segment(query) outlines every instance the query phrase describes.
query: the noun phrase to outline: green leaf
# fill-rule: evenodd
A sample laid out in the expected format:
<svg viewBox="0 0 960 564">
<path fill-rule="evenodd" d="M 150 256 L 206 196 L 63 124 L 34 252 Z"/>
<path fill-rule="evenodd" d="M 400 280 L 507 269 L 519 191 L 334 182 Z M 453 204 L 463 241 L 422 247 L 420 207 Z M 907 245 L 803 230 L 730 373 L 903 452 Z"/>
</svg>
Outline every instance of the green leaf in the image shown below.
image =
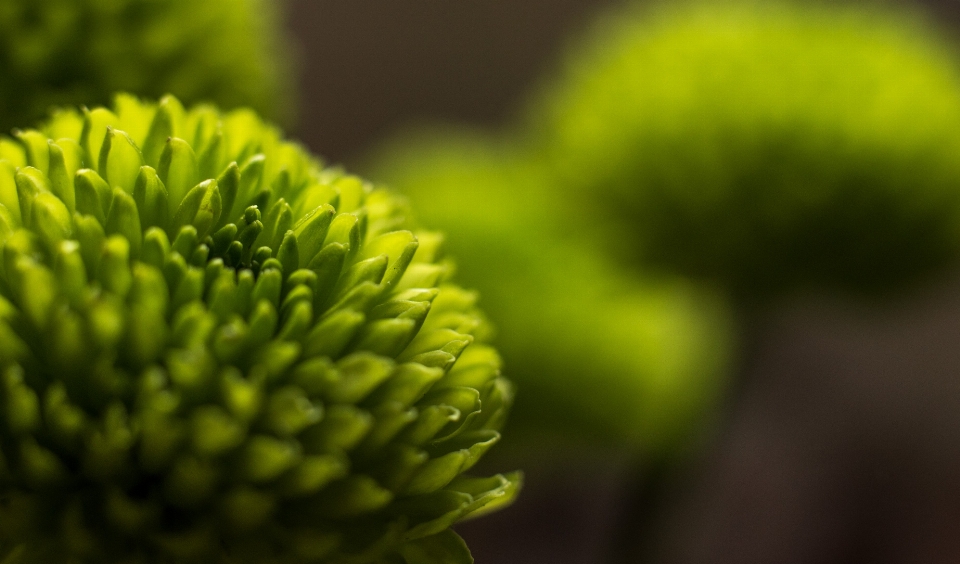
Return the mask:
<svg viewBox="0 0 960 564">
<path fill-rule="evenodd" d="M 160 179 L 167 191 L 170 217 L 174 216 L 187 193 L 200 182 L 197 160 L 192 147 L 183 139 L 172 137 L 167 140 L 159 160 L 157 171 Z"/>
<path fill-rule="evenodd" d="M 184 225 L 191 225 L 197 230 L 197 239 L 203 239 L 217 223 L 222 212 L 222 201 L 216 180 L 207 180 L 194 187 L 185 195 L 174 216 L 173 225 L 178 228 Z"/>
<path fill-rule="evenodd" d="M 243 425 L 218 406 L 204 406 L 193 411 L 191 440 L 194 451 L 201 456 L 212 457 L 224 453 L 241 445 L 246 437 L 246 430 Z"/>
<path fill-rule="evenodd" d="M 323 243 L 324 248 L 334 243 L 338 243 L 343 246 L 354 256 L 359 251 L 360 243 L 360 223 L 358 218 L 355 214 L 349 213 L 339 213 L 332 222 Z"/>
<path fill-rule="evenodd" d="M 281 486 L 281 490 L 286 496 L 295 497 L 300 497 L 309 495 L 319 491 L 332 482 L 346 476 L 349 469 L 349 461 L 345 457 L 332 455 L 305 456 L 299 465 L 284 476 Z"/>
<path fill-rule="evenodd" d="M 59 244 L 56 255 L 54 272 L 59 283 L 61 290 L 73 306 L 79 308 L 86 296 L 87 286 L 87 275 L 79 243 L 75 241 L 64 241 Z"/>
<path fill-rule="evenodd" d="M 352 475 L 327 487 L 318 497 L 314 510 L 322 516 L 333 519 L 353 518 L 379 510 L 388 504 L 394 497 L 392 492 L 381 487 L 372 478 L 362 475 Z"/>
<path fill-rule="evenodd" d="M 74 214 L 75 237 L 79 241 L 82 255 L 87 273 L 95 273 L 99 271 L 101 253 L 105 236 L 101 221 L 94 217 L 89 215 L 82 215 Z"/>
<path fill-rule="evenodd" d="M 121 235 L 112 235 L 105 240 L 101 257 L 99 262 L 98 279 L 105 290 L 119 296 L 125 296 L 129 290 L 132 283 L 132 275 L 129 268 L 131 243 Z"/>
<path fill-rule="evenodd" d="M 170 244 L 165 232 L 161 229 L 157 227 L 152 227 L 147 229 L 144 235 L 143 247 L 141 253 L 141 260 L 145 263 L 162 270 L 163 269 L 168 255 L 170 251 Z"/>
<path fill-rule="evenodd" d="M 106 223 L 106 215 L 109 211 L 112 204 L 113 193 L 108 184 L 95 171 L 88 169 L 82 169 L 77 171 L 75 179 L 76 205 L 77 212 L 94 217 L 102 224 Z"/>
<path fill-rule="evenodd" d="M 0 246 L 4 242 L 9 235 L 13 233 L 18 226 L 18 223 L 6 207 L 0 204 Z"/>
<path fill-rule="evenodd" d="M 351 347 L 351 351 L 366 351 L 383 356 L 394 357 L 405 348 L 414 337 L 419 327 L 415 320 L 407 319 L 382 319 L 368 322 L 356 337 L 355 342 Z"/>
<path fill-rule="evenodd" d="M 56 144 L 51 141 L 49 144 L 49 150 L 50 170 L 49 174 L 51 191 L 64 203 L 71 214 L 75 211 L 75 201 L 74 176 L 76 169 L 73 164 L 69 165 L 62 149 Z"/>
<path fill-rule="evenodd" d="M 250 487 L 241 487 L 231 492 L 226 494 L 222 503 L 222 513 L 225 519 L 229 523 L 239 532 L 249 531 L 260 527 L 269 520 L 276 509 L 276 500 L 273 495 Z"/>
<path fill-rule="evenodd" d="M 16 131 L 15 135 L 21 142 L 25 150 L 28 165 L 39 170 L 45 175 L 49 170 L 49 151 L 46 136 L 36 130 Z"/>
<path fill-rule="evenodd" d="M 72 236 L 73 230 L 73 222 L 69 211 L 62 201 L 50 192 L 39 192 L 33 200 L 32 207 L 32 225 L 52 255 L 58 247 L 61 241 Z"/>
<path fill-rule="evenodd" d="M 325 398 L 334 403 L 353 404 L 359 402 L 388 377 L 392 373 L 394 365 L 391 359 L 367 353 L 360 352 L 349 355 L 337 362 L 339 375 L 324 392 Z"/>
<path fill-rule="evenodd" d="M 170 248 L 184 258 L 191 257 L 198 244 L 198 240 L 196 228 L 191 225 L 185 225 L 174 231 L 177 233 Z"/>
<path fill-rule="evenodd" d="M 444 374 L 443 370 L 436 368 L 430 368 L 414 363 L 407 363 L 398 366 L 395 371 L 387 381 L 377 389 L 374 395 L 368 399 L 373 405 L 389 401 L 396 402 L 406 406 L 411 405 L 421 398 L 431 386 L 442 378 Z"/>
<path fill-rule="evenodd" d="M 244 206 L 253 199 L 253 196 L 259 188 L 264 172 L 266 161 L 265 155 L 261 154 L 257 154 L 252 156 L 240 166 L 240 181 L 237 194 L 237 201 L 240 206 Z"/>
<path fill-rule="evenodd" d="M 106 108 L 95 108 L 91 110 L 84 109 L 84 123 L 80 140 L 80 145 L 84 150 L 87 156 L 91 161 L 85 164 L 89 167 L 95 167 L 99 165 L 99 161 L 92 161 L 92 159 L 98 158 L 101 153 L 101 148 L 107 134 L 107 128 L 119 121 L 116 115 Z M 102 177 L 106 172 L 98 169 Z"/>
<path fill-rule="evenodd" d="M 39 194 L 50 191 L 48 179 L 42 172 L 35 168 L 31 167 L 24 167 L 17 170 L 15 176 L 15 180 L 21 216 L 25 227 L 30 227 L 34 226 L 32 222 L 34 218 L 33 209 L 34 202 Z"/>
<path fill-rule="evenodd" d="M 412 540 L 435 535 L 447 529 L 458 521 L 473 501 L 473 497 L 465 493 L 444 490 L 433 492 L 429 494 L 403 499 L 393 505 L 391 510 L 410 519 L 413 524 L 404 534 L 405 539 Z"/>
<path fill-rule="evenodd" d="M 278 316 L 275 308 L 272 303 L 266 300 L 258 300 L 253 308 L 250 317 L 249 328 L 246 345 L 254 349 L 267 343 L 275 334 L 278 323 Z"/>
<path fill-rule="evenodd" d="M 320 453 L 327 452 L 348 451 L 354 448 L 366 435 L 371 429 L 373 422 L 370 413 L 348 405 L 331 405 L 327 410 L 323 419 L 320 423 L 306 431 L 302 440 L 308 451 Z M 318 366 L 314 365 L 314 372 L 309 376 L 324 377 L 326 373 L 320 370 Z"/>
<path fill-rule="evenodd" d="M 297 239 L 293 231 L 288 230 L 284 234 L 276 254 L 277 260 L 281 263 L 284 272 L 292 272 L 298 269 L 299 263 L 299 248 Z"/>
<path fill-rule="evenodd" d="M 523 484 L 523 474 L 519 472 L 506 473 L 487 478 L 481 478 L 461 476 L 452 482 L 447 489 L 470 494 L 473 500 L 465 512 L 466 518 L 473 519 L 498 511 L 512 504 L 519 494 Z"/>
<path fill-rule="evenodd" d="M 388 444 L 397 436 L 399 432 L 417 418 L 417 409 L 408 407 L 395 402 L 387 402 L 370 409 L 376 422 L 361 444 L 357 446 L 357 454 L 363 457 L 373 456 L 387 448 Z"/>
<path fill-rule="evenodd" d="M 417 445 L 423 445 L 435 438 L 442 429 L 453 423 L 461 420 L 461 413 L 457 408 L 447 405 L 430 405 L 420 409 L 418 419 L 405 429 L 402 434 L 402 440 L 408 444 Z"/>
<path fill-rule="evenodd" d="M 336 212 L 332 206 L 326 205 L 317 208 L 310 212 L 293 227 L 294 234 L 297 238 L 299 253 L 299 264 L 309 264 L 315 255 L 321 250 L 327 231 Z"/>
<path fill-rule="evenodd" d="M 120 235 L 128 242 L 130 257 L 134 259 L 139 258 L 142 241 L 141 223 L 138 208 L 133 197 L 124 190 L 114 187 L 113 203 L 106 221 L 105 230 L 106 235 Z"/>
<path fill-rule="evenodd" d="M 69 473 L 67 469 L 54 453 L 38 444 L 32 439 L 24 439 L 20 446 L 20 465 L 27 480 L 33 487 L 41 488 L 61 484 L 68 479 Z"/>
<path fill-rule="evenodd" d="M 216 227 L 219 228 L 224 226 L 233 216 L 233 209 L 240 186 L 241 176 L 240 170 L 235 161 L 231 162 L 219 177 L 217 177 L 217 184 L 221 194 L 222 202 L 222 211 L 220 219 Z"/>
<path fill-rule="evenodd" d="M 222 131 L 217 130 L 205 145 L 199 157 L 198 165 L 201 177 L 206 178 L 211 178 L 215 176 L 220 169 L 225 152 L 223 144 L 223 136 Z M 216 116 L 212 117 L 216 122 Z"/>
<path fill-rule="evenodd" d="M 320 421 L 323 415 L 322 404 L 314 405 L 300 387 L 288 386 L 275 391 L 271 394 L 266 406 L 264 414 L 264 426 L 280 437 L 290 437 L 297 434 L 307 427 Z"/>
<path fill-rule="evenodd" d="M 357 257 L 361 260 L 382 255 L 387 256 L 388 269 L 382 281 L 385 286 L 391 286 L 402 277 L 407 267 L 410 263 L 418 247 L 418 243 L 415 236 L 409 231 L 396 231 L 381 235 L 368 242 Z"/>
<path fill-rule="evenodd" d="M 474 560 L 463 540 L 450 529 L 441 533 L 406 543 L 400 546 L 399 551 L 407 564 L 473 564 Z"/>
<path fill-rule="evenodd" d="M 143 158 L 138 147 L 126 132 L 108 127 L 100 150 L 98 170 L 108 184 L 113 188 L 118 188 L 129 194 L 133 193 L 136 180 L 143 162 Z"/>
<path fill-rule="evenodd" d="M 315 308 L 319 311 L 329 304 L 347 258 L 347 248 L 339 243 L 332 243 L 326 245 L 310 262 L 308 267 L 317 274 L 317 285 L 315 295 Z"/>
<path fill-rule="evenodd" d="M 168 211 L 169 207 L 167 191 L 155 170 L 149 166 L 142 166 L 138 172 L 133 191 L 133 197 L 140 215 L 140 223 L 143 228 L 157 227 L 165 229 L 168 224 Z"/>
<path fill-rule="evenodd" d="M 16 225 L 19 225 L 21 221 L 21 216 L 17 184 L 15 179 L 16 173 L 16 167 L 8 161 L 0 160 L 0 205 L 2 205 L 8 210 Z"/>
<path fill-rule="evenodd" d="M 27 165 L 26 154 L 22 145 L 5 136 L 0 136 L 0 160 L 5 160 L 11 164 L 14 169 L 20 167 Z"/>
<path fill-rule="evenodd" d="M 19 366 L 12 366 L 3 373 L 3 381 L 5 393 L 5 415 L 6 423 L 13 434 L 19 435 L 35 431 L 41 423 L 40 403 L 36 393 L 23 383 L 24 374 Z"/>
<path fill-rule="evenodd" d="M 168 139 L 175 135 L 175 124 L 182 119 L 184 109 L 178 100 L 172 96 L 165 96 L 159 103 L 149 128 L 142 150 L 144 161 L 147 165 L 155 168 L 159 166 L 160 158 Z"/>
<path fill-rule="evenodd" d="M 257 435 L 248 440 L 244 455 L 244 474 L 246 478 L 255 483 L 261 483 L 268 482 L 277 478 L 282 474 L 299 463 L 301 459 L 300 451 L 296 443 L 279 439 L 265 435 Z"/>
</svg>

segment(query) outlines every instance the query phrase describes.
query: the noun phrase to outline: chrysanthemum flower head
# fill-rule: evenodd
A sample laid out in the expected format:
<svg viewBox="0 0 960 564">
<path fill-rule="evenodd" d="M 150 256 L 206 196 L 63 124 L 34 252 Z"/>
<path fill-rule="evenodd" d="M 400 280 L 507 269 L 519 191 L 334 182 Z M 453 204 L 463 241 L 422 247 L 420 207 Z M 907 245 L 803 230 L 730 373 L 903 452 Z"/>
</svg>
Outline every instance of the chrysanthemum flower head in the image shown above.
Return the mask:
<svg viewBox="0 0 960 564">
<path fill-rule="evenodd" d="M 956 50 L 914 15 L 861 6 L 831 6 L 820 3 L 704 1 L 615 10 L 572 52 L 563 70 L 532 108 L 539 147 L 553 167 L 556 188 L 616 224 L 640 261 L 715 281 L 747 299 L 808 287 L 861 291 L 894 289 L 960 258 L 960 71 Z"/>
<path fill-rule="evenodd" d="M 278 0 L 3 0 L 0 4 L 0 118 L 0 132 L 7 134 L 12 127 L 24 127 L 45 116 L 51 106 L 86 104 L 90 106 L 110 103 L 115 91 L 129 91 L 156 98 L 171 91 L 186 103 L 211 102 L 226 108 L 249 106 L 268 118 L 285 121 L 290 115 L 293 94 L 290 50 L 282 35 Z"/>
<path fill-rule="evenodd" d="M 518 475 L 477 478 L 463 475 L 496 441 L 513 394 L 495 350 L 482 343 L 489 331 L 471 293 L 449 284 L 438 233 L 410 231 L 405 203 L 389 192 L 320 162 L 247 109 L 226 113 L 204 105 L 185 110 L 173 96 L 152 104 L 121 94 L 114 107 L 60 111 L 41 127 L 0 141 L 0 548 L 9 562 L 398 562 L 469 561 L 469 552 L 448 526 L 508 502 L 517 489 Z"/>
</svg>

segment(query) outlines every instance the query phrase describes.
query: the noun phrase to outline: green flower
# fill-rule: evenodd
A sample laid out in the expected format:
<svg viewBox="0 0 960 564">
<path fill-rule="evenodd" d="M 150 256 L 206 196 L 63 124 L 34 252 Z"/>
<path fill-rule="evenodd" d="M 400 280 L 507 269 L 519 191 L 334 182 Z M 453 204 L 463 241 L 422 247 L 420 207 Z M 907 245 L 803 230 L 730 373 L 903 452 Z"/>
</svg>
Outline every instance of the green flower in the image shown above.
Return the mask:
<svg viewBox="0 0 960 564">
<path fill-rule="evenodd" d="M 648 454 L 665 452 L 680 446 L 722 391 L 731 352 L 731 324 L 722 303 L 712 294 L 673 277 L 640 277 L 610 260 L 608 247 L 595 239 L 602 222 L 582 213 L 556 192 L 547 175 L 515 147 L 477 134 L 433 130 L 401 136 L 381 149 L 371 163 L 376 175 L 410 197 L 421 219 L 446 231 L 451 252 L 461 259 L 457 277 L 484 294 L 490 315 L 497 320 L 498 345 L 522 390 L 511 420 L 511 440 L 540 441 L 547 435 L 563 433 L 561 440 L 588 439 Z"/>
<path fill-rule="evenodd" d="M 489 332 L 472 294 L 446 282 L 451 267 L 440 256 L 440 235 L 407 230 L 407 206 L 393 194 L 321 164 L 247 109 L 224 114 L 205 105 L 186 110 L 171 96 L 154 105 L 119 95 L 114 109 L 61 110 L 45 126 L 0 141 L 0 547 L 7 562 L 242 562 L 431 563 L 472 561 L 450 524 L 509 503 L 518 488 L 519 475 L 476 478 L 462 475 L 496 442 L 512 395 L 495 350 L 481 343 Z"/>
<path fill-rule="evenodd" d="M 551 162 L 556 185 L 566 196 L 614 220 L 643 261 L 720 282 L 741 297 L 752 298 L 808 286 L 865 291 L 894 288 L 960 258 L 960 73 L 956 53 L 910 15 L 852 7 L 720 2 L 612 12 L 573 52 L 562 74 L 532 108 L 538 147 Z"/>
<path fill-rule="evenodd" d="M 0 132 L 8 133 L 12 127 L 30 124 L 48 114 L 50 106 L 86 104 L 92 106 L 110 102 L 114 91 L 123 90 L 155 97 L 171 92 L 187 103 L 209 101 L 227 108 L 249 105 L 269 118 L 285 120 L 289 117 L 292 90 L 286 46 L 282 39 L 276 0 L 3 0 L 0 4 L 0 106 Z"/>
</svg>

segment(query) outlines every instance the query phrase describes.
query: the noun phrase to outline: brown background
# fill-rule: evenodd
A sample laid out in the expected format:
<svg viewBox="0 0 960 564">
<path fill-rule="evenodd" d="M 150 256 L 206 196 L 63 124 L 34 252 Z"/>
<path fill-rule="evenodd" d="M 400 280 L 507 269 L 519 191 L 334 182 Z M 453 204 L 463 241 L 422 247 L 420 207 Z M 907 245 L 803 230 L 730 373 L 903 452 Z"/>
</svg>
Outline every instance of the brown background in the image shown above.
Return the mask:
<svg viewBox="0 0 960 564">
<path fill-rule="evenodd" d="M 509 117 L 543 70 L 550 67 L 562 45 L 601 7 L 618 3 L 610 0 L 297 0 L 290 3 L 289 21 L 300 47 L 301 81 L 300 138 L 333 162 L 356 159 L 379 138 L 401 126 L 423 120 L 462 121 L 496 126 Z"/>
</svg>

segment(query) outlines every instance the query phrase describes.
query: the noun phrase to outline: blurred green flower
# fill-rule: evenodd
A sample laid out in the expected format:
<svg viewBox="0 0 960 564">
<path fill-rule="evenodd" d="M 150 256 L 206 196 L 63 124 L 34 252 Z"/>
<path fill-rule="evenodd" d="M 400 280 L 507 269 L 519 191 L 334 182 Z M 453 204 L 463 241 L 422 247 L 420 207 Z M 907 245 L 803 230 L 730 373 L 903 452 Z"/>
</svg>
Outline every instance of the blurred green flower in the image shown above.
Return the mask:
<svg viewBox="0 0 960 564">
<path fill-rule="evenodd" d="M 0 4 L 0 106 L 0 133 L 8 133 L 12 127 L 30 124 L 46 115 L 52 106 L 86 104 L 91 106 L 110 102 L 114 91 L 124 90 L 155 97 L 171 92 L 187 103 L 212 102 L 227 108 L 250 106 L 268 118 L 286 121 L 290 116 L 293 91 L 288 52 L 281 35 L 277 0 L 3 0 Z"/>
<path fill-rule="evenodd" d="M 439 563 L 472 561 L 464 543 L 447 527 L 464 517 L 482 514 L 508 503 L 518 489 L 519 475 L 476 478 L 462 475 L 496 442 L 512 395 L 495 350 L 483 343 L 489 329 L 475 306 L 476 295 L 445 283 L 450 268 L 440 257 L 440 235 L 409 231 L 406 204 L 391 193 L 321 164 L 247 109 L 224 114 L 205 105 L 186 110 L 171 96 L 154 105 L 121 94 L 113 109 L 64 110 L 39 129 L 0 139 L 0 549 L 6 562 L 248 562 Z"/>
<path fill-rule="evenodd" d="M 649 263 L 718 281 L 747 300 L 806 286 L 862 290 L 890 289 L 960 258 L 960 66 L 954 50 L 910 14 L 860 7 L 748 2 L 715 2 L 613 11 L 573 51 L 562 72 L 536 100 L 532 110 L 536 141 L 553 168 L 555 184 L 567 196 L 617 222 L 615 232 L 633 245 L 631 252 Z"/>
<path fill-rule="evenodd" d="M 421 219 L 446 231 L 451 253 L 463 259 L 457 277 L 483 294 L 498 330 L 497 343 L 522 390 L 511 420 L 511 436 L 542 439 L 545 434 L 564 434 L 561 438 L 589 439 L 651 453 L 677 447 L 717 398 L 725 380 L 731 349 L 730 323 L 723 305 L 711 294 L 674 277 L 640 278 L 610 261 L 607 247 L 596 239 L 600 221 L 573 207 L 548 181 L 543 171 L 508 144 L 500 145 L 482 135 L 459 131 L 430 130 L 401 136 L 372 156 L 373 173 L 410 197 Z"/>
</svg>

